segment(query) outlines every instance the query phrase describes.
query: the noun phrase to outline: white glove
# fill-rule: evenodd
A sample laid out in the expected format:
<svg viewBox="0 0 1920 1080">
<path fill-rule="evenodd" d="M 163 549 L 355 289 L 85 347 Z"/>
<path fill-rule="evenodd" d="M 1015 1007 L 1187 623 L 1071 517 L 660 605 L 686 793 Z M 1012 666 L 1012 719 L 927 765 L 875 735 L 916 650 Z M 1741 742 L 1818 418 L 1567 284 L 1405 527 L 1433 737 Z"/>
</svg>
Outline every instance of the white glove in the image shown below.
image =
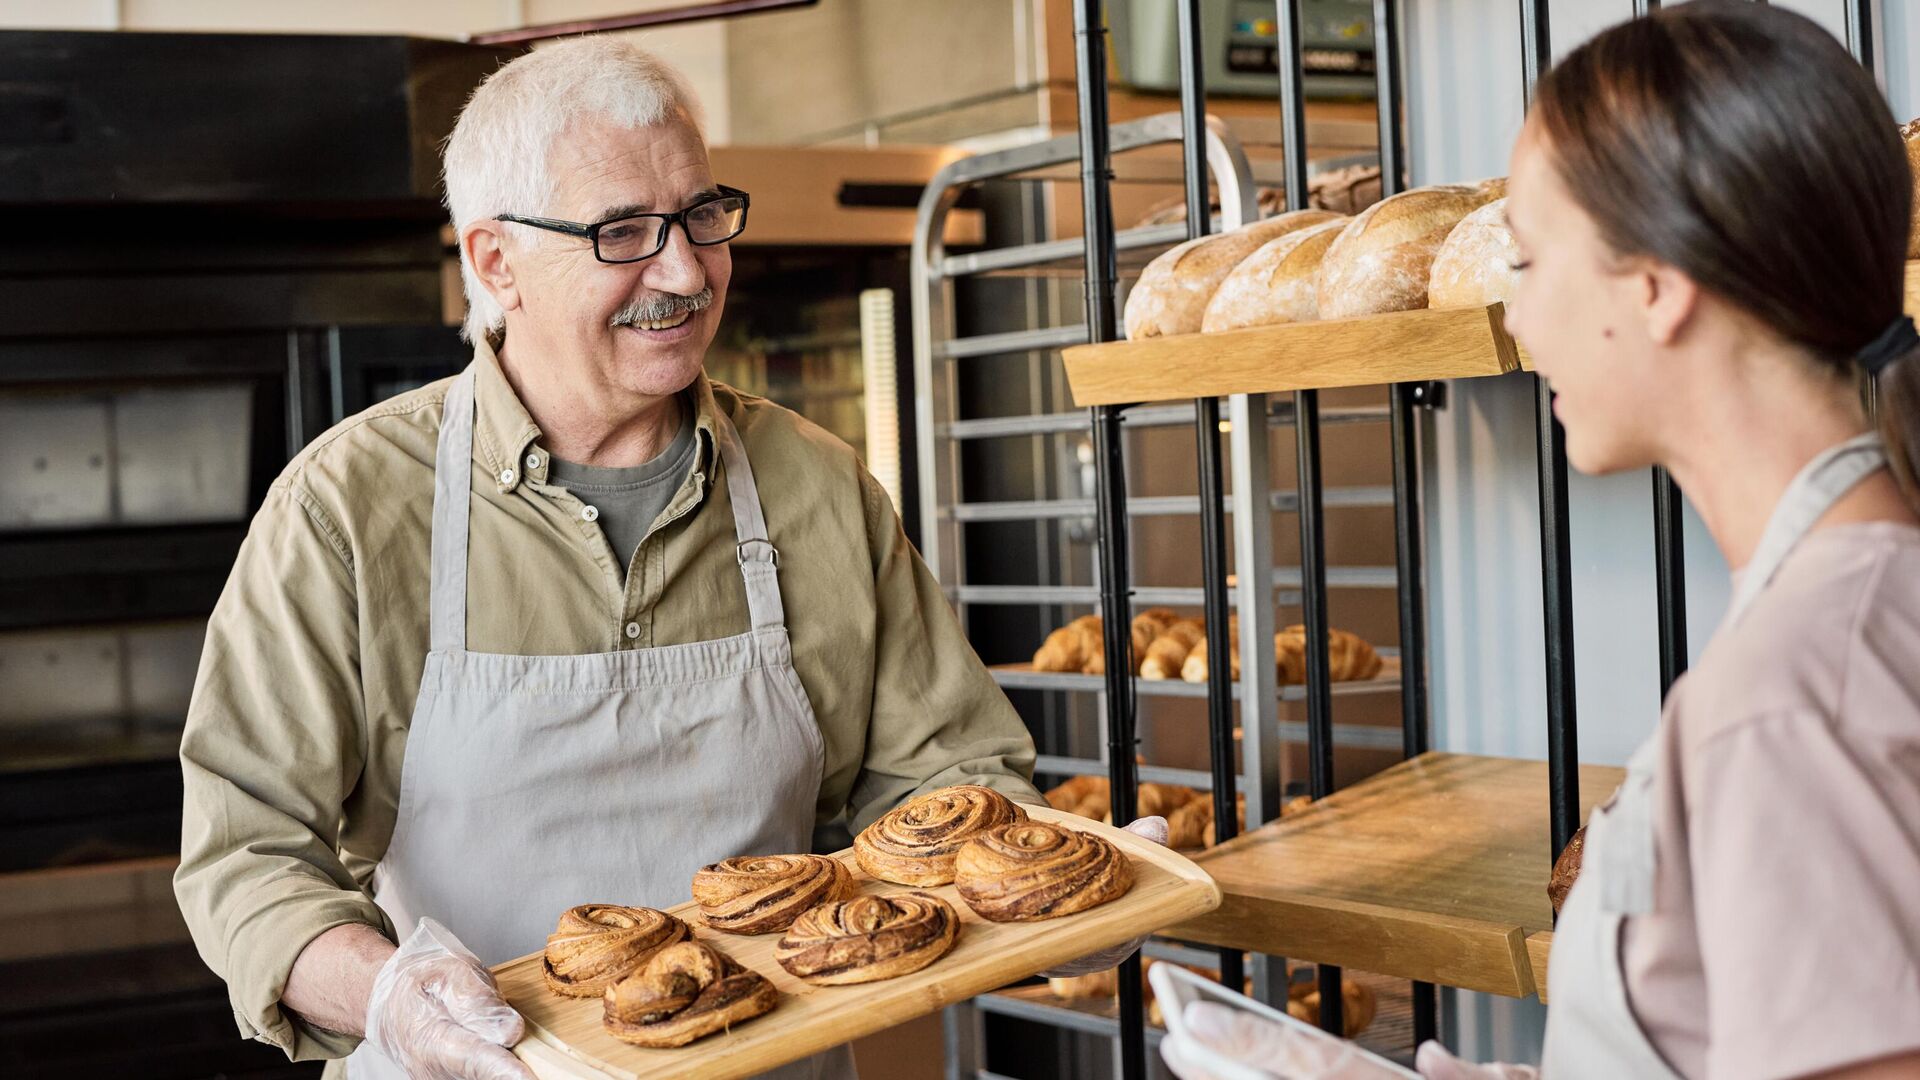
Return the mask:
<svg viewBox="0 0 1920 1080">
<path fill-rule="evenodd" d="M 493 975 L 448 930 L 430 918 L 424 920 L 377 973 L 367 1012 L 365 1039 L 416 1080 L 534 1080 L 533 1073 L 506 1049 L 521 1039 L 524 1031 L 523 1017 L 501 999 Z"/>
<path fill-rule="evenodd" d="M 1070 978 L 1106 970 L 1117 966 L 1140 948 L 1147 938 L 1143 936 L 1132 941 L 1085 957 L 1041 974 L 1044 978 Z M 1168 843 L 1169 829 L 1167 820 L 1160 816 L 1149 816 L 1136 819 L 1123 829 L 1163 847 Z"/>
<path fill-rule="evenodd" d="M 1283 1080 L 1389 1080 L 1396 1075 L 1360 1054 L 1353 1043 L 1322 1031 L 1283 1025 L 1247 1011 L 1214 1002 L 1191 1001 L 1181 1015 L 1185 1032 L 1169 1035 L 1161 1043 L 1161 1055 L 1169 1067 L 1182 1080 L 1214 1080 L 1195 1060 L 1189 1043 L 1199 1044 L 1222 1058 Z M 1415 1070 L 1426 1080 L 1537 1080 L 1538 1071 L 1528 1066 L 1471 1064 L 1455 1057 L 1437 1043 L 1428 1041 L 1418 1051 Z"/>
</svg>

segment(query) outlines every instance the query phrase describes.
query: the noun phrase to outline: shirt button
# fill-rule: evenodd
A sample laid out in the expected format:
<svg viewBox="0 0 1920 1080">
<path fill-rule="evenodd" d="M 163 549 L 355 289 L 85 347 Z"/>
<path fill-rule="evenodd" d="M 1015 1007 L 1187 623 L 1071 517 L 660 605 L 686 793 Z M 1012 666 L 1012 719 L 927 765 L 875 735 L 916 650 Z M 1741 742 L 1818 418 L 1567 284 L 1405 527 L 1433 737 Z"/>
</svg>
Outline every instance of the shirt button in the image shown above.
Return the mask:
<svg viewBox="0 0 1920 1080">
<path fill-rule="evenodd" d="M 525 464 L 528 470 L 534 470 L 538 468 L 540 464 L 540 456 L 536 453 L 529 453 L 525 460 Z"/>
<path fill-rule="evenodd" d="M 510 468 L 502 471 L 499 475 L 500 483 L 504 485 L 513 485 L 516 474 L 514 470 Z"/>
<path fill-rule="evenodd" d="M 640 628 L 637 622 L 628 622 L 625 626 L 624 631 L 627 638 L 634 639 L 638 637 L 640 633 Z"/>
<path fill-rule="evenodd" d="M 583 508 L 581 516 L 587 522 L 596 522 L 599 516 L 599 512 L 595 506 L 587 505 Z"/>
</svg>

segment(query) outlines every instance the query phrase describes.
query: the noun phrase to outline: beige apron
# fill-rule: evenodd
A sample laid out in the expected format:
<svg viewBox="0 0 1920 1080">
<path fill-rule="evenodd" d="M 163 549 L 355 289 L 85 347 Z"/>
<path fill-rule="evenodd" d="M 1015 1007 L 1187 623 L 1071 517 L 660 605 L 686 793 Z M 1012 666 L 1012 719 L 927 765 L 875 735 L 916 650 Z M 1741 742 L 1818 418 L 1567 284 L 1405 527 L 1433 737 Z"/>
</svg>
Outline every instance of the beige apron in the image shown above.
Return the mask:
<svg viewBox="0 0 1920 1080">
<path fill-rule="evenodd" d="M 675 646 L 586 655 L 532 656 L 479 653 L 465 649 L 474 371 L 469 367 L 448 391 L 437 449 L 431 544 L 431 643 L 407 740 L 395 830 L 373 878 L 374 897 L 404 940 L 424 916 L 440 921 L 489 966 L 539 950 L 563 910 L 587 901 L 665 907 L 688 900 L 692 874 L 707 863 L 735 855 L 808 851 L 824 761 L 823 738 L 793 664 L 772 549 L 750 466 L 734 426 L 722 415 L 714 430 L 733 512 L 752 629 L 737 637 Z M 784 1080 L 852 1080 L 852 1052 L 844 1046 L 766 1075 Z M 388 1080 L 405 1074 L 380 1052 L 364 1043 L 349 1059 L 350 1077 Z M 530 568 L 501 566 L 482 571 L 519 575 Z"/>
<path fill-rule="evenodd" d="M 1642 1080 L 1677 1080 L 1677 1074 L 1652 1045 L 1631 1010 L 1619 955 L 1625 919 L 1653 910 L 1656 837 L 1651 793 L 1656 776 L 1656 742 L 1651 738 L 1631 757 L 1625 782 L 1609 802 L 1593 812 L 1587 827 L 1582 871 L 1565 903 L 1556 927 L 1549 968 L 1550 1009 L 1543 1065 L 1545 1080 Z M 1860 481 L 1883 466 L 1886 460 L 1876 435 L 1863 435 L 1828 449 L 1811 461 L 1795 478 L 1772 513 L 1751 561 L 1741 576 L 1720 634 L 1734 625 L 1816 521 Z"/>
</svg>

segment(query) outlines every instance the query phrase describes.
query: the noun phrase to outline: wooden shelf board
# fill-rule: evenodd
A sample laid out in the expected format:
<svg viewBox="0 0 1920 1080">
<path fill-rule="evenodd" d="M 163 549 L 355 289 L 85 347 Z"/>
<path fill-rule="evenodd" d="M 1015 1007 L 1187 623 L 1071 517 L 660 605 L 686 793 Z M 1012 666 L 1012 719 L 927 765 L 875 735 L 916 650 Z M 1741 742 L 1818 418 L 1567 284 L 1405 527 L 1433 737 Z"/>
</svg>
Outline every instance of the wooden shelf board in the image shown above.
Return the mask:
<svg viewBox="0 0 1920 1080">
<path fill-rule="evenodd" d="M 989 669 L 1002 684 L 1022 689 L 1074 690 L 1091 692 L 1105 689 L 1104 675 L 1091 675 L 1069 672 L 1036 671 L 1029 662 L 990 665 Z M 1372 679 L 1335 681 L 1330 688 L 1334 696 L 1377 693 L 1398 692 L 1401 686 L 1401 668 L 1398 656 L 1385 656 L 1379 673 Z M 1188 682 L 1182 679 L 1151 680 L 1135 676 L 1136 693 L 1153 696 L 1206 698 L 1209 684 Z M 1279 687 L 1282 700 L 1303 699 L 1305 689 L 1298 684 L 1284 684 Z M 1239 696 L 1237 680 L 1234 695 Z"/>
<path fill-rule="evenodd" d="M 1167 930 L 1169 936 L 1205 944 L 1225 945 L 1516 997 L 1535 994 L 1538 981 L 1527 938 L 1551 927 L 1551 909 L 1544 889 L 1550 871 L 1547 767 L 1545 762 L 1435 753 L 1409 761 L 1195 857 L 1220 885 L 1225 897 L 1217 911 Z M 1582 815 L 1616 789 L 1625 772 L 1610 766 L 1581 766 Z"/>
<path fill-rule="evenodd" d="M 1519 368 L 1518 352 L 1503 327 L 1504 307 L 1496 303 L 1485 308 L 1408 311 L 1351 319 L 1286 324 L 1220 333 L 1184 335 L 1069 347 L 1062 353 L 1075 401 L 1078 406 L 1190 399 L 1196 397 L 1384 384 L 1396 382 L 1497 375 Z"/>
<path fill-rule="evenodd" d="M 1548 1002 L 1548 959 L 1554 934 L 1550 929 L 1530 934 L 1526 939 L 1525 943 L 1531 965 L 1534 973 L 1537 993 L 1543 1003 Z"/>
</svg>

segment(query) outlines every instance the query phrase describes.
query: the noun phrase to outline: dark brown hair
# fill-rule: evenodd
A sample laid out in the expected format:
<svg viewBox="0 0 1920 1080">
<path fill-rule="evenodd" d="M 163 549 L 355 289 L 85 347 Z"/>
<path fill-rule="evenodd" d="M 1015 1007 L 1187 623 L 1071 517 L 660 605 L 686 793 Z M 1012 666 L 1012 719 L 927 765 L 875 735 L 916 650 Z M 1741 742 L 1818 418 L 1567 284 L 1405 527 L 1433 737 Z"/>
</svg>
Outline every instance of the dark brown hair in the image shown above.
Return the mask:
<svg viewBox="0 0 1920 1080">
<path fill-rule="evenodd" d="M 1616 253 L 1659 258 L 1840 372 L 1857 375 L 1855 354 L 1902 314 L 1913 179 L 1894 118 L 1873 79 L 1829 33 L 1802 15 L 1748 0 L 1697 0 L 1613 27 L 1573 51 L 1539 82 L 1533 107 L 1560 175 Z M 1920 507 L 1920 359 L 1909 353 L 1883 368 L 1877 381 L 1880 424 L 1895 475 L 1909 502 Z"/>
</svg>

